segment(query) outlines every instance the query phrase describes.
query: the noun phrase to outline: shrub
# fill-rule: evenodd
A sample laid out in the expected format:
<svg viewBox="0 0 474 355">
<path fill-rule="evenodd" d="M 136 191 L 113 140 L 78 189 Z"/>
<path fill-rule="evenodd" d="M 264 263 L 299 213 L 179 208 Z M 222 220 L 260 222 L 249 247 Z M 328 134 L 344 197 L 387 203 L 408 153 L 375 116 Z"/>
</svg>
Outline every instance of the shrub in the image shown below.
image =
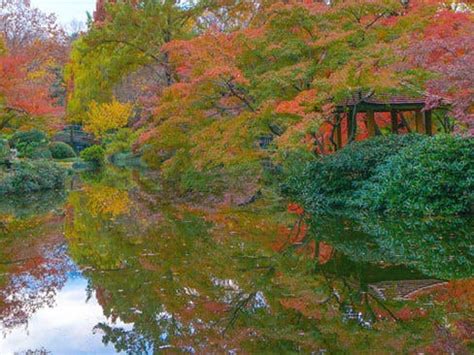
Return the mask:
<svg viewBox="0 0 474 355">
<path fill-rule="evenodd" d="M 298 169 L 294 167 L 284 187 L 284 192 L 297 201 L 303 204 L 307 210 L 314 212 L 323 211 L 334 208 L 341 208 L 350 206 L 356 190 L 368 179 L 373 175 L 376 168 L 390 157 L 397 154 L 399 150 L 416 142 L 425 140 L 426 136 L 414 134 L 407 135 L 393 135 L 376 137 L 360 142 L 356 142 L 348 145 L 338 152 L 307 163 Z"/>
<path fill-rule="evenodd" d="M 28 152 L 27 153 L 25 157 L 33 159 L 52 159 L 52 154 L 48 147 L 46 146 L 40 146 Z"/>
<path fill-rule="evenodd" d="M 9 157 L 10 155 L 10 148 L 7 140 L 1 139 L 0 137 L 0 164 L 4 163 Z"/>
<path fill-rule="evenodd" d="M 53 162 L 45 161 L 22 161 L 18 162 L 15 162 L 10 172 L 9 172 L 0 179 L 0 194 L 12 194 L 16 193 L 20 194 L 24 194 L 36 191 L 63 188 L 66 175 L 66 170 Z"/>
<path fill-rule="evenodd" d="M 24 143 L 40 143 L 47 142 L 48 139 L 45 133 L 36 129 L 31 129 L 33 130 L 25 131 L 19 131 L 14 134 L 11 138 L 10 140 L 10 144 L 15 147 L 19 144 Z"/>
<path fill-rule="evenodd" d="M 76 154 L 71 146 L 63 142 L 54 142 L 49 145 L 49 149 L 51 152 L 53 158 L 56 159 L 64 159 L 76 157 Z"/>
<path fill-rule="evenodd" d="M 99 166 L 103 164 L 105 160 L 105 151 L 102 147 L 98 145 L 94 145 L 94 146 L 89 147 L 84 150 L 80 153 L 80 156 L 84 161 L 92 163 L 95 165 Z"/>
<path fill-rule="evenodd" d="M 10 142 L 11 146 L 17 149 L 20 157 L 35 158 L 51 158 L 51 155 L 46 152 L 47 148 L 48 139 L 45 133 L 36 129 L 31 129 L 33 130 L 22 132 L 17 132 L 11 137 Z"/>
<path fill-rule="evenodd" d="M 106 152 L 107 156 L 111 156 L 118 153 L 127 153 L 132 151 L 132 145 L 136 142 L 140 135 L 141 131 L 139 130 L 134 130 L 130 128 L 122 128 L 111 134 L 109 134 L 104 137 L 103 141 L 106 147 Z"/>
<path fill-rule="evenodd" d="M 444 135 L 440 135 L 417 142 L 404 148 L 396 155 L 390 158 L 383 164 L 378 166 L 373 177 L 365 183 L 357 194 L 357 198 L 354 205 L 368 209 L 424 215 L 451 214 L 459 214 L 471 212 L 474 201 L 474 140 Z"/>
</svg>

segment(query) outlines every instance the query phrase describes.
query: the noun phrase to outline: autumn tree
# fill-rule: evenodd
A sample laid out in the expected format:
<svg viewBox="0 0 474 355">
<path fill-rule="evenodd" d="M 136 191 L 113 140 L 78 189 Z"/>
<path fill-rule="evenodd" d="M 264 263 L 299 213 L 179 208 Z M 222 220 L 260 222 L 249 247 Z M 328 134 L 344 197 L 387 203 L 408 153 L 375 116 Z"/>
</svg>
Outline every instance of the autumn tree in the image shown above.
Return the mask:
<svg viewBox="0 0 474 355">
<path fill-rule="evenodd" d="M 111 99 L 114 94 L 114 90 L 136 72 L 145 67 L 151 69 L 141 74 L 154 79 L 146 82 L 143 86 L 138 85 L 134 87 L 147 98 L 147 90 L 158 90 L 171 84 L 175 79 L 169 66 L 168 55 L 162 51 L 162 46 L 174 39 L 183 38 L 189 35 L 192 31 L 196 16 L 203 10 L 204 6 L 201 2 L 193 3 L 188 6 L 182 6 L 171 0 L 160 1 L 145 0 L 141 1 L 126 1 L 107 4 L 99 10 L 107 14 L 100 15 L 104 20 L 92 24 L 88 33 L 75 43 L 72 53 L 72 60 L 67 70 L 70 88 L 68 111 L 71 120 L 82 121 L 81 115 L 87 108 L 91 101 L 103 102 Z M 135 96 L 132 101 L 139 101 L 140 97 Z"/>
<path fill-rule="evenodd" d="M 445 105 L 449 106 L 449 114 L 455 118 L 461 125 L 456 127 L 461 131 L 465 131 L 468 135 L 474 135 L 474 89 L 473 85 L 474 79 L 474 42 L 472 38 L 474 31 L 474 13 L 466 4 L 466 8 L 445 9 L 437 13 L 433 18 L 433 22 L 428 25 L 422 33 L 415 34 L 407 51 L 411 60 L 415 67 L 426 72 L 429 76 L 426 86 L 429 103 L 429 108 Z M 444 127 L 449 131 L 451 127 Z"/>
<path fill-rule="evenodd" d="M 20 0 L 10 0 L 2 2 L 0 10 L 0 29 L 2 45 L 2 50 L 0 54 L 0 97 L 2 114 L 0 120 L 0 129 L 6 126 L 15 118 L 19 116 L 57 116 L 61 114 L 62 108 L 58 98 L 53 97 L 54 85 L 60 83 L 60 68 L 66 57 L 67 44 L 65 34 L 57 23 L 54 15 L 48 15 L 30 6 L 29 2 Z"/>
<path fill-rule="evenodd" d="M 120 128 L 126 126 L 132 113 L 132 106 L 129 104 L 124 104 L 114 99 L 114 100 L 109 103 L 98 104 L 97 102 L 93 101 L 90 106 L 85 123 L 85 130 L 94 134 L 99 137 L 111 130 Z"/>
</svg>

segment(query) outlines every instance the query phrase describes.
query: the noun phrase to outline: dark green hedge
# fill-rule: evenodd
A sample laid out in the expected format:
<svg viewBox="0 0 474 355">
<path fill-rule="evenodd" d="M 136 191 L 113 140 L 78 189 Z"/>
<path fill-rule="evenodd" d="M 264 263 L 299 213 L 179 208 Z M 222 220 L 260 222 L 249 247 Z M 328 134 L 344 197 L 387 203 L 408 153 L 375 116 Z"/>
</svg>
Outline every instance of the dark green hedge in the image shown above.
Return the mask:
<svg viewBox="0 0 474 355">
<path fill-rule="evenodd" d="M 474 139 L 465 139 L 444 135 L 440 135 L 429 139 L 421 141 L 404 148 L 399 154 L 391 157 L 383 164 L 378 166 L 373 177 L 358 190 L 355 197 L 355 206 L 366 209 L 393 212 L 402 212 L 410 214 L 429 215 L 444 214 L 465 214 L 471 212 L 471 208 L 474 204 Z"/>
<path fill-rule="evenodd" d="M 3 164 L 10 156 L 10 147 L 8 141 L 4 139 L 0 138 L 0 164 Z"/>
<path fill-rule="evenodd" d="M 15 133 L 11 138 L 9 142 L 11 146 L 17 149 L 19 154 L 19 157 L 23 158 L 40 159 L 52 159 L 52 155 L 48 148 L 48 136 L 43 132 L 36 129 L 33 129 L 28 131 L 20 131 Z"/>
<path fill-rule="evenodd" d="M 303 204 L 306 209 L 312 213 L 325 212 L 334 209 L 361 209 L 413 214 L 457 214 L 470 212 L 473 201 L 473 140 L 443 135 L 433 137 L 410 135 L 392 135 L 385 137 L 378 137 L 349 145 L 336 153 L 308 163 L 300 172 L 289 177 L 283 191 L 293 199 Z"/>
<path fill-rule="evenodd" d="M 93 145 L 93 146 L 87 148 L 83 150 L 80 154 L 80 156 L 84 161 L 92 163 L 97 166 L 100 166 L 104 164 L 105 160 L 105 151 L 101 146 L 97 145 Z"/>
<path fill-rule="evenodd" d="M 67 172 L 64 168 L 53 162 L 42 160 L 36 161 L 19 161 L 14 163 L 11 169 L 0 177 L 0 195 L 7 194 L 25 194 L 36 191 L 56 189 L 63 188 Z"/>
<path fill-rule="evenodd" d="M 53 158 L 56 159 L 63 159 L 72 158 L 76 157 L 76 154 L 73 148 L 69 145 L 63 142 L 51 142 L 49 146 L 49 151 L 50 149 Z"/>
</svg>

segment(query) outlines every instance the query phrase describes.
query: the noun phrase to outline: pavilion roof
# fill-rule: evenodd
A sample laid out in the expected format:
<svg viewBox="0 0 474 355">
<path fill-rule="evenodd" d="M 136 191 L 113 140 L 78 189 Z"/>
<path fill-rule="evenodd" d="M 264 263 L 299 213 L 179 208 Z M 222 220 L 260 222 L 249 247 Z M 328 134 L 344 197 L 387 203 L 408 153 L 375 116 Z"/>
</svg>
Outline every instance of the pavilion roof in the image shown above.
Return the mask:
<svg viewBox="0 0 474 355">
<path fill-rule="evenodd" d="M 359 105 L 359 109 L 372 107 L 383 110 L 392 108 L 394 109 L 398 108 L 405 109 L 422 109 L 426 102 L 426 98 L 422 96 L 414 96 L 398 94 L 383 94 L 358 91 L 352 94 L 352 96 L 337 103 L 338 110 L 343 110 L 348 107 Z"/>
</svg>

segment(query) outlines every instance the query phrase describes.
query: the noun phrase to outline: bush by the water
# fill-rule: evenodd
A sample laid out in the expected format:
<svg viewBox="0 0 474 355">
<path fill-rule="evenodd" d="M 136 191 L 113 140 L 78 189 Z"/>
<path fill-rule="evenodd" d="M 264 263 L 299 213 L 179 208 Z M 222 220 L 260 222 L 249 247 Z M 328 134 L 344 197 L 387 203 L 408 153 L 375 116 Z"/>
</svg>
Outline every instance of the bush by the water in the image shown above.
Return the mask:
<svg viewBox="0 0 474 355">
<path fill-rule="evenodd" d="M 36 129 L 32 129 L 28 131 L 16 131 L 10 139 L 10 144 L 15 147 L 18 145 L 32 143 L 38 143 L 47 142 L 48 139 L 45 133 Z"/>
<path fill-rule="evenodd" d="M 391 157 L 383 164 L 378 166 L 373 177 L 363 185 L 357 193 L 355 205 L 366 209 L 427 215 L 444 214 L 461 214 L 470 212 L 474 202 L 474 139 L 465 139 L 444 135 L 439 135 L 410 145 L 401 150 L 397 155 Z"/>
<path fill-rule="evenodd" d="M 395 155 L 403 148 L 416 142 L 425 140 L 426 136 L 416 134 L 402 135 L 378 136 L 364 141 L 352 143 L 335 153 L 310 162 L 302 169 L 295 169 L 285 185 L 285 192 L 289 195 L 296 198 L 305 205 L 306 209 L 316 212 L 336 208 L 342 208 L 350 206 L 355 193 L 362 185 L 366 181 L 373 175 L 375 169 L 389 157 Z"/>
<path fill-rule="evenodd" d="M 103 164 L 105 160 L 105 151 L 102 147 L 98 145 L 94 145 L 83 150 L 80 154 L 80 156 L 84 161 L 92 163 L 95 165 L 99 166 Z"/>
<path fill-rule="evenodd" d="M 299 173 L 290 177 L 286 185 L 286 192 L 294 199 L 303 204 L 309 212 L 321 212 L 333 209 L 356 208 L 414 214 L 452 214 L 468 212 L 472 203 L 473 177 L 473 141 L 459 137 L 443 136 L 430 137 L 418 135 L 391 135 L 386 137 L 377 137 L 361 142 L 353 143 L 336 153 L 311 162 Z"/>
<path fill-rule="evenodd" d="M 46 146 L 38 146 L 24 154 L 23 153 L 23 157 L 29 158 L 32 159 L 53 159 L 52 154 L 48 147 Z"/>
<path fill-rule="evenodd" d="M 49 146 L 49 151 L 50 149 L 53 158 L 56 159 L 63 159 L 72 158 L 76 157 L 76 154 L 71 146 L 63 142 L 52 142 Z"/>
<path fill-rule="evenodd" d="M 10 154 L 10 148 L 7 140 L 3 139 L 0 138 L 0 164 L 2 164 L 9 158 Z"/>
<path fill-rule="evenodd" d="M 45 190 L 58 189 L 64 187 L 64 184 L 66 176 L 66 170 L 57 164 L 50 161 L 39 160 L 37 161 L 21 161 L 15 162 L 10 170 L 0 176 L 0 195 L 5 194 L 24 194 L 36 191 Z"/>
<path fill-rule="evenodd" d="M 9 142 L 11 146 L 15 148 L 18 152 L 20 157 L 30 158 L 35 159 L 51 159 L 52 157 L 51 153 L 48 148 L 48 139 L 47 135 L 43 132 L 36 129 L 33 129 L 28 131 L 19 131 L 14 134 L 11 138 Z"/>
</svg>

